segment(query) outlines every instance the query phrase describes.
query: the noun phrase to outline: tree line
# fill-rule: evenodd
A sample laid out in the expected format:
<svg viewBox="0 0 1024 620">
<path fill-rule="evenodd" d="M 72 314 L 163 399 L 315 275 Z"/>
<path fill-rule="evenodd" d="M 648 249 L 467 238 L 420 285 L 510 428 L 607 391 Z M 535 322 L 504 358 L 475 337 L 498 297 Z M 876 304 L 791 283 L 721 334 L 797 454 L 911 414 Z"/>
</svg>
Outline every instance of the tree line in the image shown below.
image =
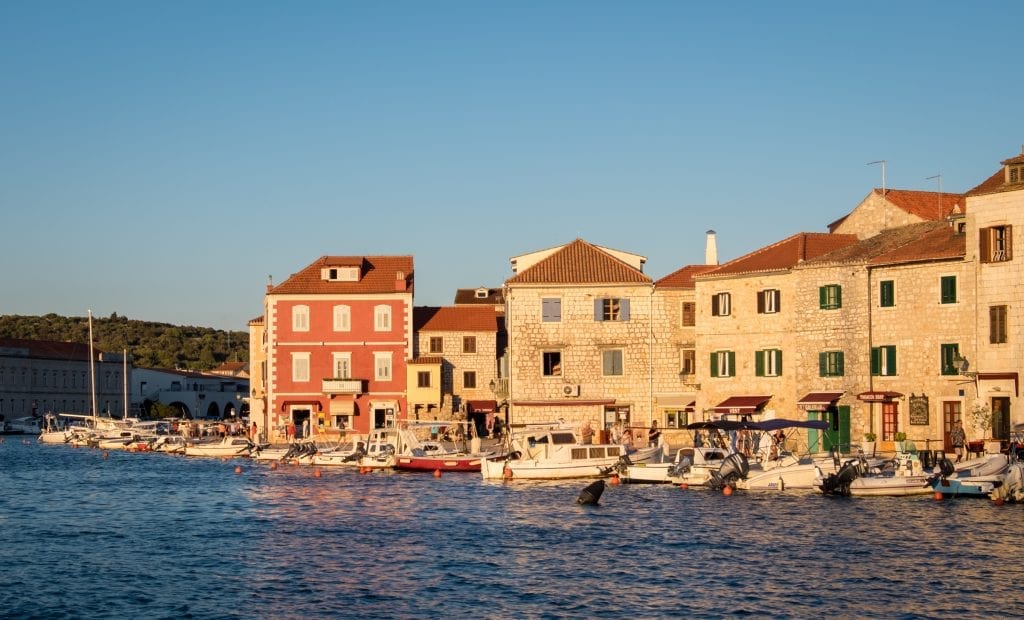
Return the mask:
<svg viewBox="0 0 1024 620">
<path fill-rule="evenodd" d="M 227 361 L 248 361 L 248 333 L 243 331 L 226 331 L 203 327 L 177 325 L 129 319 L 114 313 L 107 318 L 93 317 L 94 350 L 120 354 L 126 348 L 136 368 L 175 368 L 201 371 L 212 369 Z M 0 337 L 89 344 L 88 317 L 64 317 L 53 313 L 41 316 L 0 315 Z"/>
</svg>

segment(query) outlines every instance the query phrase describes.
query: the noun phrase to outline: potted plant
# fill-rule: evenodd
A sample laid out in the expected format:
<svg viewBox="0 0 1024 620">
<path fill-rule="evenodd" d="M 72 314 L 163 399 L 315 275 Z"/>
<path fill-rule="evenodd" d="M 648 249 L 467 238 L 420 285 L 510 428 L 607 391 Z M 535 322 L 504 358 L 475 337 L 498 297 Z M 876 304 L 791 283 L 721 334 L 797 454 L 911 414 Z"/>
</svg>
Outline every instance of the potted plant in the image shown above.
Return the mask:
<svg viewBox="0 0 1024 620">
<path fill-rule="evenodd" d="M 877 436 L 875 432 L 868 432 L 864 433 L 864 443 L 862 447 L 862 450 L 865 455 L 872 456 L 874 455 L 876 447 L 876 442 Z"/>
<path fill-rule="evenodd" d="M 976 442 L 967 442 L 969 443 L 984 444 L 986 452 L 992 449 L 989 445 L 990 435 L 989 430 L 991 429 L 993 421 L 992 415 L 988 405 L 978 401 L 969 413 L 969 420 L 972 427 L 980 436 Z M 999 448 L 997 446 L 994 451 L 998 452 Z M 980 445 L 976 451 L 981 450 Z M 974 450 L 973 447 L 968 449 Z"/>
<path fill-rule="evenodd" d="M 907 452 L 908 444 L 907 440 L 907 436 L 905 432 L 900 431 L 894 434 L 894 440 L 896 443 L 896 450 L 899 452 Z"/>
</svg>

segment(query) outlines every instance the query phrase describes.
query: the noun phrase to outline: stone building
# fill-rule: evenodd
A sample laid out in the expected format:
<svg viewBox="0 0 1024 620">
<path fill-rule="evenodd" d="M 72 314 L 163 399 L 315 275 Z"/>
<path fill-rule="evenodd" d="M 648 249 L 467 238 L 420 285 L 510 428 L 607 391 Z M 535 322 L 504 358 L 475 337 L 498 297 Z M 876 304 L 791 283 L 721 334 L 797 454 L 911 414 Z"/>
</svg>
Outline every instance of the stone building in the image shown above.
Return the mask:
<svg viewBox="0 0 1024 620">
<path fill-rule="evenodd" d="M 596 428 L 607 428 L 617 421 L 633 426 L 648 426 L 653 416 L 652 347 L 654 288 L 652 279 L 643 273 L 644 256 L 603 248 L 578 239 L 568 244 L 512 258 L 513 276 L 505 281 L 506 327 L 508 335 L 510 423 L 517 424 L 564 420 L 568 422 L 588 421 Z"/>
</svg>

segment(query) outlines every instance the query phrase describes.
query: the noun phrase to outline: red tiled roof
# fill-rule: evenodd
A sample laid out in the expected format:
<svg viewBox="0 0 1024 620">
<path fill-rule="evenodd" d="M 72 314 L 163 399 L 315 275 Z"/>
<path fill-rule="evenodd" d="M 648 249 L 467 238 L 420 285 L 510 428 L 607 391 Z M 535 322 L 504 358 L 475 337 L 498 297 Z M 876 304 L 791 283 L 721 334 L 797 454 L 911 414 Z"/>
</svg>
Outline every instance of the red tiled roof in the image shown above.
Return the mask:
<svg viewBox="0 0 1024 620">
<path fill-rule="evenodd" d="M 506 284 L 614 284 L 629 283 L 646 284 L 652 282 L 651 278 L 610 254 L 581 239 L 576 239 L 531 267 L 507 280 Z"/>
<path fill-rule="evenodd" d="M 454 301 L 455 305 L 500 305 L 504 304 L 502 289 L 498 288 L 487 288 L 487 297 L 477 297 L 476 293 L 478 289 L 457 289 Z"/>
<path fill-rule="evenodd" d="M 885 230 L 878 234 L 807 261 L 803 264 L 810 266 L 819 266 L 829 264 L 852 263 L 868 263 L 877 258 L 895 251 L 908 244 L 916 242 L 929 233 L 941 229 L 951 229 L 946 222 L 927 221 Z"/>
<path fill-rule="evenodd" d="M 9 338 L 0 338 L 0 348 L 19 349 L 27 350 L 29 356 L 36 358 L 62 360 L 89 361 L 89 348 L 88 344 L 40 340 Z M 94 354 L 97 360 L 101 354 L 99 350 L 94 350 Z"/>
<path fill-rule="evenodd" d="M 678 270 L 663 277 L 655 282 L 656 287 L 663 288 L 670 288 L 691 289 L 695 288 L 693 277 L 718 268 L 718 265 L 687 265 Z"/>
<path fill-rule="evenodd" d="M 959 207 L 959 212 L 965 212 L 965 202 L 963 196 L 959 194 L 921 191 L 888 189 L 885 193 L 886 200 L 906 212 L 928 221 L 942 221 L 951 214 Z M 881 189 L 875 189 L 874 193 L 881 194 Z"/>
<path fill-rule="evenodd" d="M 802 262 L 815 259 L 838 249 L 853 245 L 858 240 L 854 234 L 806 233 L 797 234 L 771 245 L 761 248 L 741 257 L 728 262 L 703 275 L 715 276 L 784 270 L 794 267 Z"/>
<path fill-rule="evenodd" d="M 412 359 L 408 361 L 408 364 L 413 365 L 439 365 L 443 363 L 443 357 L 439 356 L 420 356 Z"/>
<path fill-rule="evenodd" d="M 371 294 L 396 293 L 395 283 L 400 272 L 408 285 L 406 291 L 412 291 L 413 273 L 413 256 L 323 256 L 270 290 L 267 294 Z M 321 278 L 321 269 L 328 267 L 350 267 L 359 266 L 361 270 L 361 277 L 359 281 L 327 281 Z"/>
<path fill-rule="evenodd" d="M 451 306 L 447 307 L 414 307 L 414 331 L 481 331 L 495 333 L 498 329 L 498 318 L 493 308 L 489 306 Z"/>
<path fill-rule="evenodd" d="M 1005 170 L 1005 166 L 1024 163 L 1024 151 L 1020 154 L 1002 161 L 1002 167 L 987 179 L 967 193 L 968 196 L 995 193 L 1005 191 L 1016 191 L 1024 189 L 1024 187 L 1018 184 L 1010 185 L 1006 184 Z"/>
<path fill-rule="evenodd" d="M 957 233 L 951 226 L 943 225 L 932 230 L 926 231 L 918 238 L 910 241 L 889 252 L 880 255 L 871 260 L 871 264 L 882 264 L 903 263 L 934 260 L 963 258 L 966 253 L 966 235 L 962 233 Z"/>
</svg>

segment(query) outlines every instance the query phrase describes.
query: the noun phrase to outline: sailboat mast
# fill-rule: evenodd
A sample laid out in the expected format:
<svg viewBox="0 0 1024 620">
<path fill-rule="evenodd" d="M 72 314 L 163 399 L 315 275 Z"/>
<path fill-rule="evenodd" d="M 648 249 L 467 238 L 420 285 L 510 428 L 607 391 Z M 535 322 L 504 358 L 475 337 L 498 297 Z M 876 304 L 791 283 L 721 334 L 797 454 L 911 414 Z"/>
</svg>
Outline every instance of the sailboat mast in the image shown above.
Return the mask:
<svg viewBox="0 0 1024 620">
<path fill-rule="evenodd" d="M 91 401 L 91 409 L 93 418 L 97 417 L 97 404 L 96 395 L 95 372 L 95 362 L 93 346 L 92 312 L 89 308 L 88 313 L 89 343 L 89 357 L 90 379 Z"/>
<path fill-rule="evenodd" d="M 128 394 L 127 360 L 127 349 L 123 348 L 123 368 L 122 372 L 123 378 L 124 402 L 124 413 L 123 418 L 127 420 L 129 411 Z"/>
</svg>

